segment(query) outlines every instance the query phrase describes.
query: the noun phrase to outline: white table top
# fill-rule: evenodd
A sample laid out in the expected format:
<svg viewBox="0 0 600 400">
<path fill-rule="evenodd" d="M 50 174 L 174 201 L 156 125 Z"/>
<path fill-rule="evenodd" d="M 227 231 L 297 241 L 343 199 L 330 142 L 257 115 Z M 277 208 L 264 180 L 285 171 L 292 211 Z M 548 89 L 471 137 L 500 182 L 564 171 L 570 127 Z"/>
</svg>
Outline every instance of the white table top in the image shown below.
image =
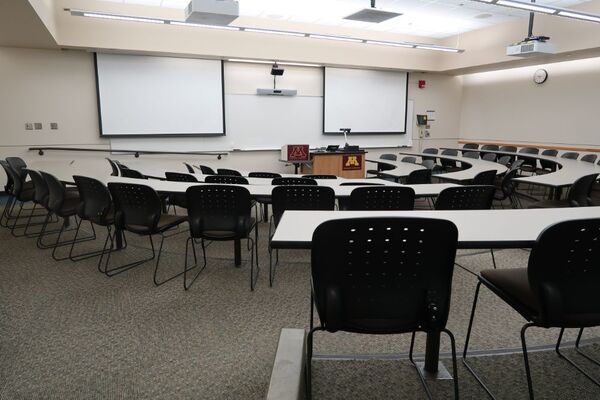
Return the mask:
<svg viewBox="0 0 600 400">
<path fill-rule="evenodd" d="M 184 193 L 188 187 L 196 185 L 205 185 L 205 183 L 196 183 L 180 182 L 156 180 L 152 179 L 144 180 L 129 178 L 106 176 L 99 180 L 106 184 L 113 182 L 140 184 L 149 186 L 158 192 L 179 193 Z M 449 187 L 458 186 L 454 184 L 435 184 L 413 185 L 402 185 L 394 184 L 394 186 L 407 186 L 413 188 L 417 197 L 426 197 L 439 195 L 440 191 Z M 271 196 L 272 191 L 275 186 L 270 185 L 233 185 L 245 187 L 249 191 L 252 196 L 268 197 Z M 336 197 L 348 197 L 357 186 L 338 186 L 331 186 L 335 193 Z"/>
<path fill-rule="evenodd" d="M 317 226 L 326 221 L 336 219 L 370 217 L 421 217 L 447 219 L 456 224 L 459 232 L 459 248 L 510 248 L 531 247 L 541 232 L 547 227 L 556 223 L 568 220 L 600 217 L 600 207 L 581 207 L 579 208 L 519 209 L 493 210 L 425 211 L 285 211 L 279 223 L 271 242 L 272 248 L 310 248 L 313 233 Z"/>
<path fill-rule="evenodd" d="M 368 162 L 380 163 L 388 165 L 394 167 L 394 169 L 382 171 L 382 175 L 383 174 L 398 178 L 402 177 L 406 177 L 413 171 L 426 169 L 427 168 L 419 164 L 413 163 L 403 162 L 399 160 L 393 160 L 377 158 L 367 158 Z"/>
</svg>

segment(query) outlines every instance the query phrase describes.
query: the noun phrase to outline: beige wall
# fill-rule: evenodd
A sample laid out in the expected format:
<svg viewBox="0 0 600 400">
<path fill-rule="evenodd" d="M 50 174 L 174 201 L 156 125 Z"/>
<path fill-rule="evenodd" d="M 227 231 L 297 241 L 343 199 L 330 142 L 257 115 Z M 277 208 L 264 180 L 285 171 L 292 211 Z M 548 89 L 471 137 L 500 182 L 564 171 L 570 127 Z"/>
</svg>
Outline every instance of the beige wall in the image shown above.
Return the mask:
<svg viewBox="0 0 600 400">
<path fill-rule="evenodd" d="M 595 58 L 535 66 L 472 74 L 463 76 L 463 94 L 461 112 L 460 130 L 462 139 L 500 141 L 520 143 L 533 143 L 557 145 L 596 146 L 600 148 L 600 132 L 597 119 L 600 102 L 600 58 Z M 550 76 L 543 85 L 536 85 L 532 79 L 534 71 L 539 68 L 545 68 Z"/>
</svg>

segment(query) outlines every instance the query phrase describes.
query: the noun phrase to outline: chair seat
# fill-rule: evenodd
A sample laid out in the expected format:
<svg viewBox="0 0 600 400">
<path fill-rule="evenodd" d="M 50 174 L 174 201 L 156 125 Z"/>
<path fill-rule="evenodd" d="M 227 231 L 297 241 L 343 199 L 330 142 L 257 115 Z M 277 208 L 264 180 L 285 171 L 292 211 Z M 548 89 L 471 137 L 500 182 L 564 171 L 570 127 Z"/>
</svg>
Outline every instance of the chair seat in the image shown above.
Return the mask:
<svg viewBox="0 0 600 400">
<path fill-rule="evenodd" d="M 561 208 L 570 207 L 570 204 L 568 200 L 543 200 L 545 201 L 540 201 L 532 204 L 527 208 Z"/>
<path fill-rule="evenodd" d="M 493 291 L 500 297 L 522 314 L 525 318 L 530 319 L 539 314 L 539 303 L 529 284 L 527 268 L 512 268 L 510 269 L 493 269 L 481 271 L 480 281 Z"/>
<path fill-rule="evenodd" d="M 148 227 L 141 225 L 126 225 L 126 229 L 135 233 L 142 234 L 150 234 L 161 233 L 188 220 L 186 216 L 179 216 L 167 214 L 161 215 L 155 230 L 151 231 Z"/>
<path fill-rule="evenodd" d="M 252 217 L 248 217 L 244 219 L 243 230 L 244 234 L 241 237 L 238 232 L 226 230 L 206 230 L 201 232 L 201 237 L 208 240 L 229 240 L 247 237 L 256 224 L 256 219 Z"/>
</svg>

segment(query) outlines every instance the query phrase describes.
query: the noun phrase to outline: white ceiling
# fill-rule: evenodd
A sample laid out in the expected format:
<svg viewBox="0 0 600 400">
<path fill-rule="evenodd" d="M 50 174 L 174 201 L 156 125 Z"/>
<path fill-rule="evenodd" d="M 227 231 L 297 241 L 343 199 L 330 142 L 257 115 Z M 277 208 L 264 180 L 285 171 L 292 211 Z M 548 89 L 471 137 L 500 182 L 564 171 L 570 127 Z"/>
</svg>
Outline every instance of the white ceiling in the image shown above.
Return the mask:
<svg viewBox="0 0 600 400">
<path fill-rule="evenodd" d="M 361 9 L 370 7 L 370 0 L 239 0 L 240 16 L 256 17 L 274 20 L 363 29 L 377 31 L 406 34 L 436 38 L 441 38 L 490 26 L 517 18 L 526 17 L 529 13 L 514 9 L 466 0 L 378 0 L 376 4 L 377 8 L 402 13 L 403 15 L 378 24 L 374 24 L 343 19 L 344 17 Z M 111 2 L 159 7 L 184 9 L 190 0 L 102 0 Z M 567 8 L 573 5 L 582 3 L 588 0 L 539 0 L 535 3 Z"/>
</svg>

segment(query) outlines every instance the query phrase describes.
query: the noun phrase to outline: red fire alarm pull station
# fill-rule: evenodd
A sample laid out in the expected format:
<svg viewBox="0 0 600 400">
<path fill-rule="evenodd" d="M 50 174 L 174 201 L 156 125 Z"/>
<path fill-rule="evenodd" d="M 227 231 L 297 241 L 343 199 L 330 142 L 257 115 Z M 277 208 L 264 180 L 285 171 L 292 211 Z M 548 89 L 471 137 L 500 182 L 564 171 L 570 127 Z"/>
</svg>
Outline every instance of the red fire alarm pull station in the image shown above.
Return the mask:
<svg viewBox="0 0 600 400">
<path fill-rule="evenodd" d="M 418 88 L 420 89 L 424 89 L 426 85 L 426 81 L 424 80 L 419 80 L 418 83 Z"/>
</svg>

